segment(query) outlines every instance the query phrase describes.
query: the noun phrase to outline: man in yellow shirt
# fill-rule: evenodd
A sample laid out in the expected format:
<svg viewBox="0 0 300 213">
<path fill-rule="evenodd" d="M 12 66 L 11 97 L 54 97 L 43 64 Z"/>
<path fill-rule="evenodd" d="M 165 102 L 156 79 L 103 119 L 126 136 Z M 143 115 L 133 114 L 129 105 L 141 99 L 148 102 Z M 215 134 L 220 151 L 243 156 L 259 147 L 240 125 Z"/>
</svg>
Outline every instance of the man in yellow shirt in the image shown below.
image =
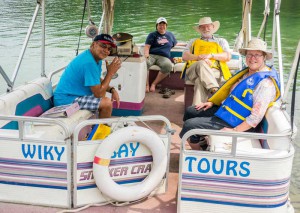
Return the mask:
<svg viewBox="0 0 300 213">
<path fill-rule="evenodd" d="M 226 62 L 230 60 L 231 56 L 228 42 L 224 39 L 215 37 L 213 34 L 219 29 L 220 25 L 219 21 L 212 21 L 210 17 L 204 17 L 199 20 L 199 25 L 194 27 L 195 30 L 201 34 L 201 37 L 190 40 L 183 54 L 183 58 L 186 62 L 186 69 L 183 75 L 186 79 L 194 84 L 194 90 L 193 105 L 199 104 L 199 103 L 207 101 L 209 95 L 215 93 L 218 89 L 221 83 L 222 77 L 227 80 L 232 76 L 226 63 Z"/>
</svg>

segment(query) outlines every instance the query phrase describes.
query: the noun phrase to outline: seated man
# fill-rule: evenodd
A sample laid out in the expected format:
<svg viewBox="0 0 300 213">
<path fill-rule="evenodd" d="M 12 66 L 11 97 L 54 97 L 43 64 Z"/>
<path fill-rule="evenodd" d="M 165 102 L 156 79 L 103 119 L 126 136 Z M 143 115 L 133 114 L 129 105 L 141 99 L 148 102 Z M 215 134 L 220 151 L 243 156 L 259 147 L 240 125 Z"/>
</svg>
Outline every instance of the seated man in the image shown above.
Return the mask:
<svg viewBox="0 0 300 213">
<path fill-rule="evenodd" d="M 170 59 L 171 55 L 170 54 L 171 48 L 177 44 L 177 41 L 175 37 L 171 32 L 167 31 L 167 21 L 164 17 L 159 17 L 156 22 L 156 30 L 148 35 L 145 44 L 144 51 L 144 55 L 147 60 L 147 66 L 148 70 L 152 65 L 158 65 L 161 69 L 155 79 L 152 83 L 149 89 L 149 80 L 147 76 L 146 88 L 146 92 L 155 92 L 156 86 L 159 82 L 163 80 L 172 71 L 173 67 L 172 61 Z"/>
<path fill-rule="evenodd" d="M 230 131 L 252 131 L 262 120 L 269 106 L 280 97 L 280 85 L 278 75 L 276 70 L 267 66 L 265 61 L 272 59 L 272 53 L 267 50 L 267 45 L 263 40 L 255 38 L 249 42 L 247 48 L 242 48 L 238 51 L 246 57 L 247 68 L 239 72 L 226 82 L 207 102 L 199 104 L 195 106 L 191 106 L 187 108 L 183 119 L 184 123 L 180 136 L 182 138 L 185 133 L 192 129 L 208 129 Z M 196 150 L 205 149 L 207 146 L 205 138 L 200 135 L 193 135 L 187 140 L 191 147 L 191 148 Z"/>
<path fill-rule="evenodd" d="M 100 34 L 95 37 L 89 49 L 84 51 L 72 60 L 63 73 L 54 93 L 54 105 L 56 106 L 70 104 L 77 101 L 81 109 L 85 109 L 93 112 L 98 111 L 99 113 L 99 118 L 106 118 L 111 117 L 112 109 L 112 101 L 117 101 L 117 105 L 120 105 L 118 92 L 114 88 L 109 86 L 109 84 L 112 78 L 121 66 L 121 61 L 118 57 L 114 58 L 111 64 L 107 66 L 107 74 L 104 79 L 100 79 L 102 70 L 102 60 L 108 56 L 115 45 L 111 36 L 107 34 Z M 106 92 L 110 92 L 112 95 L 111 99 L 105 96 Z"/>
<path fill-rule="evenodd" d="M 218 38 L 213 35 L 219 28 L 220 24 L 218 20 L 213 22 L 210 17 L 204 17 L 199 20 L 199 25 L 193 28 L 202 35 L 201 37 L 190 40 L 183 54 L 183 60 L 187 61 L 185 69 L 182 76 L 194 84 L 194 89 L 193 106 L 202 102 L 206 102 L 209 96 L 217 91 L 220 85 L 222 77 L 227 80 L 232 76 L 226 62 L 231 59 L 231 55 L 229 51 L 229 45 L 227 41 L 222 38 Z"/>
</svg>

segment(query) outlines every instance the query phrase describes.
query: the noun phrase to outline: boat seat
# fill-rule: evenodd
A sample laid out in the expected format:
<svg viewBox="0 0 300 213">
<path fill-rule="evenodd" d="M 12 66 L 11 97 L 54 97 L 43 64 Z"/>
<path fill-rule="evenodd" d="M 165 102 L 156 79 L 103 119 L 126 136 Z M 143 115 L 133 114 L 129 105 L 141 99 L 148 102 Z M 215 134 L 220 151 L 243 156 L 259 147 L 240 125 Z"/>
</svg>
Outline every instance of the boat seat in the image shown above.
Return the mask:
<svg viewBox="0 0 300 213">
<path fill-rule="evenodd" d="M 0 115 L 9 116 L 9 115 L 14 116 L 26 116 L 37 117 L 41 115 L 41 114 L 49 109 L 53 106 L 52 101 L 53 92 L 52 89 L 52 84 L 48 78 L 43 77 L 28 83 L 25 85 L 18 87 L 11 92 L 0 97 Z M 16 121 L 12 121 L 0 120 L 0 129 L 18 129 L 18 125 Z"/>
<path fill-rule="evenodd" d="M 273 106 L 269 108 L 262 122 L 261 123 L 261 128 L 260 132 L 266 133 L 269 134 L 288 134 L 288 136 L 283 138 L 277 139 L 276 138 L 265 140 L 261 140 L 262 147 L 265 149 L 280 150 L 289 150 L 292 133 L 292 130 L 288 114 L 284 111 L 280 109 L 280 103 L 276 102 Z"/>
<path fill-rule="evenodd" d="M 232 142 L 232 138 L 230 137 L 224 136 L 210 135 L 212 136 L 208 136 L 208 143 L 210 147 L 210 151 L 215 152 L 222 152 L 227 153 L 231 152 Z M 260 149 L 262 148 L 259 140 L 255 139 L 242 138 L 238 138 L 237 141 L 237 150 L 240 151 L 245 151 L 249 150 L 253 148 Z"/>
<path fill-rule="evenodd" d="M 290 143 L 290 138 L 288 135 L 287 137 L 279 139 L 258 140 L 258 139 L 243 138 L 241 137 L 237 139 L 237 154 L 261 155 L 273 157 L 278 157 L 286 155 L 289 149 Z M 260 133 L 273 134 L 285 134 L 291 132 L 291 127 L 287 118 L 283 111 L 279 107 L 277 104 L 268 109 L 266 115 L 261 124 Z M 232 138 L 225 136 L 210 135 L 208 138 L 208 144 L 211 146 L 209 151 L 213 152 L 226 153 L 230 153 L 232 145 Z"/>
<path fill-rule="evenodd" d="M 32 127 L 32 134 L 36 133 L 38 134 L 40 138 L 46 138 L 50 140 L 56 140 L 54 141 L 64 140 L 69 136 L 65 134 L 62 127 L 58 125 L 46 124 L 38 123 L 34 123 Z M 87 110 L 80 110 L 67 118 L 54 118 L 61 121 L 68 127 L 68 131 L 72 134 L 76 126 L 76 125 L 85 120 L 92 118 L 93 114 L 93 113 Z M 79 140 L 84 140 L 84 139 L 91 130 L 90 126 L 86 126 L 88 127 L 82 129 L 79 134 Z"/>
<path fill-rule="evenodd" d="M 44 112 L 53 107 L 53 103 L 52 99 L 53 93 L 52 88 L 52 84 L 48 78 L 43 77 L 28 83 L 24 86 L 20 86 L 13 91 L 8 94 L 4 95 L 0 97 L 0 116 L 23 116 L 38 117 Z M 36 134 L 37 137 L 58 140 L 63 140 L 70 136 L 64 135 L 62 127 L 54 124 L 36 123 L 32 123 L 32 129 L 31 134 Z M 72 133 L 76 125 L 80 122 L 87 119 L 91 118 L 94 114 L 87 110 L 80 110 L 68 118 L 54 118 L 61 120 L 67 127 L 69 132 Z M 17 120 L 12 121 L 2 120 L 0 118 L 0 129 L 17 130 L 19 129 Z M 84 131 L 81 135 L 85 135 Z M 35 137 L 34 135 L 31 136 Z"/>
</svg>

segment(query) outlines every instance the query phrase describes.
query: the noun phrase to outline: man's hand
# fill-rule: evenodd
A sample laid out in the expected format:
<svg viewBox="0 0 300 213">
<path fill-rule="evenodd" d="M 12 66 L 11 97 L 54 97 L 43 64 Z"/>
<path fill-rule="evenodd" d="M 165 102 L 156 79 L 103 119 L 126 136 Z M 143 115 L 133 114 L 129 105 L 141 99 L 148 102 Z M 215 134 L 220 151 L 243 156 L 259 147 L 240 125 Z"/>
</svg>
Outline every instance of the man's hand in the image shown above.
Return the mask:
<svg viewBox="0 0 300 213">
<path fill-rule="evenodd" d="M 119 108 L 120 104 L 120 100 L 119 95 L 116 89 L 113 89 L 111 92 L 111 100 L 112 102 L 115 101 L 117 102 L 117 108 Z"/>
<path fill-rule="evenodd" d="M 197 56 L 197 60 L 200 61 L 198 60 L 203 60 L 210 66 L 212 66 L 212 61 L 210 60 L 211 56 L 211 54 L 201 54 Z"/>
<path fill-rule="evenodd" d="M 213 105 L 213 103 L 211 102 L 204 102 L 206 103 L 201 103 L 197 105 L 195 105 L 195 109 L 198 110 L 199 110 L 203 109 L 204 111 L 212 107 Z"/>
<path fill-rule="evenodd" d="M 116 57 L 115 57 L 112 62 L 108 65 L 108 62 L 106 61 L 107 75 L 110 75 L 112 78 L 113 74 L 114 76 L 115 74 L 121 66 L 122 62 L 120 58 Z"/>
</svg>

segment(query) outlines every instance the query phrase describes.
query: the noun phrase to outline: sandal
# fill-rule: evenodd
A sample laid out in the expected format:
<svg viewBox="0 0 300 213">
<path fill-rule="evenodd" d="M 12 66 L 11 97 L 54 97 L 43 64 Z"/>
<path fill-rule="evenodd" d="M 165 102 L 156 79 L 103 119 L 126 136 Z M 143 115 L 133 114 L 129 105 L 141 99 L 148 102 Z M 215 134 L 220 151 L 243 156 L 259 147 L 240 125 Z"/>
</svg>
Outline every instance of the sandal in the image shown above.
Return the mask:
<svg viewBox="0 0 300 213">
<path fill-rule="evenodd" d="M 160 88 L 159 93 L 161 94 L 165 94 L 168 88 Z"/>
<path fill-rule="evenodd" d="M 171 92 L 171 95 L 174 95 L 175 94 L 175 90 L 172 90 L 168 88 L 161 88 L 159 91 L 160 94 L 164 94 L 168 92 Z"/>
<path fill-rule="evenodd" d="M 173 96 L 175 93 L 174 89 L 172 92 L 172 90 L 168 90 L 165 94 L 164 93 L 162 97 L 165 98 L 170 98 L 172 94 Z"/>
<path fill-rule="evenodd" d="M 164 98 L 170 98 L 172 94 L 172 92 L 170 91 L 165 92 L 162 96 Z"/>
</svg>

